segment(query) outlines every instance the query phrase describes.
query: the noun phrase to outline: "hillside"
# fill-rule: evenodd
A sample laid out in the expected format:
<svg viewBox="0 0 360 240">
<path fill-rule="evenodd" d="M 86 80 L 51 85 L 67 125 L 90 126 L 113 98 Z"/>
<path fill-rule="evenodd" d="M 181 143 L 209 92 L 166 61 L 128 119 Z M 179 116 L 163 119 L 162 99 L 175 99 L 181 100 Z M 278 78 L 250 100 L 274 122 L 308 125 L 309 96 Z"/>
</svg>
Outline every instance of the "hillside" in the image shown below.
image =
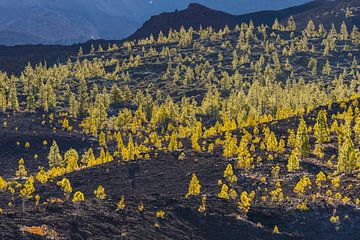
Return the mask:
<svg viewBox="0 0 360 240">
<path fill-rule="evenodd" d="M 302 13 L 294 16 L 298 23 L 300 27 L 305 27 L 309 19 L 312 19 L 317 25 L 321 23 L 327 28 L 330 28 L 333 22 L 338 28 L 344 21 L 348 26 L 357 25 L 359 28 L 360 24 L 360 2 L 356 0 L 337 0 L 327 6 L 318 9 L 312 10 L 307 13 Z"/>
<path fill-rule="evenodd" d="M 164 13 L 151 18 L 139 29 L 127 39 L 135 39 L 149 36 L 152 33 L 155 37 L 162 30 L 165 34 L 170 28 L 179 30 L 181 26 L 198 28 L 200 25 L 204 27 L 211 26 L 217 30 L 227 25 L 234 28 L 239 23 L 252 21 L 257 25 L 263 23 L 267 24 L 271 26 L 275 19 L 284 20 L 293 15 L 329 4 L 325 1 L 315 1 L 297 7 L 293 7 L 277 11 L 264 11 L 237 16 L 223 12 L 214 10 L 198 4 L 190 4 L 187 9 L 171 13 Z M 80 44 L 76 44 L 68 46 L 58 45 L 37 45 L 27 46 L 29 45 L 7 47 L 5 46 L 0 46 L 0 70 L 8 72 L 10 74 L 18 74 L 27 66 L 29 62 L 34 66 L 41 62 L 45 62 L 50 66 L 56 63 L 64 63 L 68 58 L 77 54 L 80 47 L 86 52 L 90 51 L 91 44 L 96 45 L 101 44 L 104 48 L 115 43 L 120 44 L 123 40 L 115 40 L 111 41 L 99 40 L 93 40 Z M 0 32 L 0 39 L 11 42 L 14 44 L 20 44 L 25 38 L 28 43 L 34 44 L 40 40 L 37 36 L 17 33 L 12 31 Z M 111 23 L 106 25 L 106 29 L 122 32 Z M 110 18 L 106 21 L 111 21 L 120 23 L 116 19 Z M 70 32 L 66 27 L 63 31 Z M 111 10 L 100 4 L 106 10 Z M 56 28 L 51 27 L 54 32 Z M 98 26 L 103 29 L 105 26 Z M 208 2 L 210 5 L 215 3 Z M 66 32 L 63 36 L 67 36 Z M 22 39 L 19 42 L 18 38 Z M 111 11 L 114 11 L 115 7 Z"/>
<path fill-rule="evenodd" d="M 156 38 L 151 37 L 115 44 L 106 49 L 94 44 L 94 50 L 81 52 L 65 63 L 51 66 L 40 65 L 26 68 L 18 77 L 0 73 L 0 233 L 6 239 L 275 239 L 357 239 L 360 233 L 360 121 L 359 100 L 360 72 L 359 59 L 360 31 L 330 31 L 309 27 L 300 34 L 294 33 L 295 24 L 290 18 L 287 25 L 274 25 L 274 29 L 244 23 L 233 29 L 191 28 L 171 31 Z"/>
<path fill-rule="evenodd" d="M 80 44 L 76 44 L 68 46 L 60 45 L 28 45 L 10 46 L 6 46 L 0 45 L 0 71 L 6 71 L 9 75 L 12 74 L 19 75 L 25 68 L 30 62 L 32 66 L 42 63 L 51 66 L 55 64 L 64 63 L 71 57 L 76 56 L 81 48 L 86 52 L 90 52 L 92 46 L 101 46 L 105 49 L 112 45 L 121 43 L 121 41 L 111 40 L 92 40 Z"/>
<path fill-rule="evenodd" d="M 298 6 L 274 11 L 263 11 L 240 15 L 233 15 L 220 11 L 214 10 L 199 4 L 190 4 L 186 9 L 179 11 L 168 13 L 163 13 L 159 15 L 151 17 L 149 20 L 144 23 L 142 27 L 129 37 L 129 39 L 136 39 L 145 37 L 151 34 L 157 35 L 160 31 L 167 32 L 171 29 L 179 30 L 183 25 L 185 28 L 194 27 L 192 28 L 206 27 L 210 26 L 217 30 L 227 25 L 231 28 L 233 28 L 238 24 L 245 22 L 247 23 L 251 20 L 257 25 L 263 24 L 271 26 L 275 19 L 282 20 L 286 19 L 292 15 L 303 13 L 305 14 L 309 11 L 325 7 L 332 2 L 319 0 L 321 1 L 315 1 Z"/>
</svg>

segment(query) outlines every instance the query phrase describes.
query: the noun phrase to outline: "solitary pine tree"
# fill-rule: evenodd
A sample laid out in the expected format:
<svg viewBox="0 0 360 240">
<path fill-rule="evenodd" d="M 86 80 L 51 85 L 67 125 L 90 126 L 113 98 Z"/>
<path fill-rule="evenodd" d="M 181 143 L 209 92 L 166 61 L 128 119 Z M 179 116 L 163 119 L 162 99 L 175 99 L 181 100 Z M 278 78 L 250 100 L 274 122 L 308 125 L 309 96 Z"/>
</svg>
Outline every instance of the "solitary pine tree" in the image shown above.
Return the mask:
<svg viewBox="0 0 360 240">
<path fill-rule="evenodd" d="M 56 167 L 58 166 L 62 166 L 63 162 L 62 156 L 61 156 L 58 145 L 57 144 L 54 140 L 50 149 L 49 156 L 48 154 L 48 159 L 50 168 Z"/>
<path fill-rule="evenodd" d="M 187 197 L 192 195 L 195 196 L 199 195 L 200 193 L 201 186 L 198 179 L 197 178 L 196 174 L 194 172 L 192 175 L 192 178 L 189 185 L 188 191 L 185 197 L 187 198 Z"/>
</svg>

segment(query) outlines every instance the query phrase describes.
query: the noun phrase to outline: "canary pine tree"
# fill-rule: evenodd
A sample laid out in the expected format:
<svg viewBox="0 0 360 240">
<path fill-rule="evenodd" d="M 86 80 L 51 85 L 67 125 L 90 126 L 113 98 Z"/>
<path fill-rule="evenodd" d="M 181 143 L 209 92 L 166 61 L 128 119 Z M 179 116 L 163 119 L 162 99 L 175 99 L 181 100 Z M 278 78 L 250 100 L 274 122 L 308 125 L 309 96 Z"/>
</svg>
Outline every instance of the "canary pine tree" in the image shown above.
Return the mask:
<svg viewBox="0 0 360 240">
<path fill-rule="evenodd" d="M 34 181 L 34 177 L 32 176 L 30 176 L 25 183 L 23 187 L 20 191 L 20 195 L 22 199 L 22 210 L 24 213 L 25 209 L 25 201 L 30 198 L 31 198 L 33 193 L 35 192 Z"/>
<path fill-rule="evenodd" d="M 329 135 L 329 131 L 327 123 L 327 115 L 326 110 L 320 110 L 317 116 L 316 122 L 314 126 L 314 132 L 316 139 L 317 143 L 319 143 L 321 144 L 329 141 L 330 139 Z"/>
<path fill-rule="evenodd" d="M 64 178 L 62 180 L 57 182 L 57 185 L 61 187 L 63 190 L 66 201 L 67 199 L 68 201 L 72 192 L 72 188 L 69 180 L 70 179 Z"/>
<path fill-rule="evenodd" d="M 35 112 L 36 106 L 35 98 L 33 93 L 34 92 L 30 91 L 28 96 L 27 97 L 27 108 L 26 106 L 27 111 L 31 112 Z M 1 99 L 0 101 L 1 103 Z"/>
<path fill-rule="evenodd" d="M 25 167 L 24 163 L 24 159 L 22 158 L 21 158 L 18 163 L 18 170 L 16 172 L 16 177 L 20 178 L 21 179 L 26 178 L 26 177 L 28 173 L 28 172 Z"/>
<path fill-rule="evenodd" d="M 224 178 L 226 178 L 231 177 L 233 174 L 233 169 L 231 164 L 228 164 L 224 172 L 224 176 L 223 174 Z"/>
<path fill-rule="evenodd" d="M 67 171 L 67 172 L 71 172 L 77 169 L 78 168 L 78 164 L 79 156 L 76 150 L 71 148 L 71 149 L 67 151 L 64 155 L 63 164 Z"/>
<path fill-rule="evenodd" d="M 185 198 L 188 198 L 190 196 L 195 196 L 199 195 L 201 190 L 201 186 L 197 177 L 195 173 L 193 173 L 192 176 L 191 181 L 190 181 L 187 194 L 186 193 Z"/>
<path fill-rule="evenodd" d="M 17 89 L 15 84 L 12 84 L 10 87 L 9 95 L 8 100 L 8 109 L 15 111 L 17 111 L 19 107 L 19 103 L 18 98 Z"/>
<path fill-rule="evenodd" d="M 225 135 L 225 137 L 223 149 L 223 156 L 226 157 L 231 157 L 237 153 L 237 141 L 236 136 L 231 136 L 233 135 L 229 132 L 226 132 Z"/>
<path fill-rule="evenodd" d="M 295 150 L 294 149 L 291 153 L 291 154 L 288 160 L 287 166 L 288 172 L 296 171 L 299 170 L 299 163 L 298 152 Z"/>
<path fill-rule="evenodd" d="M 358 168 L 359 168 L 359 160 L 360 154 L 358 150 L 355 147 L 350 137 L 345 137 L 345 139 L 341 142 L 339 142 L 338 151 L 338 157 L 337 170 L 340 172 L 351 173 Z"/>
<path fill-rule="evenodd" d="M 106 147 L 106 140 L 105 133 L 102 131 L 101 130 L 99 137 L 99 145 L 102 147 Z"/>
<path fill-rule="evenodd" d="M 308 131 L 307 128 L 306 124 L 303 118 L 301 118 L 300 121 L 297 131 L 296 138 L 296 146 L 295 144 L 296 149 L 300 155 L 305 157 L 309 155 L 310 153 L 310 146 L 309 139 L 307 131 Z"/>
<path fill-rule="evenodd" d="M 0 110 L 1 112 L 5 112 L 7 108 L 7 101 L 5 91 L 4 89 L 0 89 Z"/>
<path fill-rule="evenodd" d="M 94 193 L 96 197 L 96 199 L 100 200 L 104 200 L 106 197 L 105 189 L 100 185 L 94 192 Z"/>
<path fill-rule="evenodd" d="M 124 210 L 126 206 L 125 204 L 125 200 L 124 196 L 122 196 L 117 204 L 117 210 Z"/>
<path fill-rule="evenodd" d="M 290 16 L 288 20 L 287 26 L 286 30 L 289 31 L 295 31 L 296 29 L 296 23 L 293 17 L 294 16 Z"/>
<path fill-rule="evenodd" d="M 80 203 L 81 202 L 85 201 L 85 197 L 83 193 L 81 191 L 77 191 L 73 196 L 72 202 L 76 204 Z"/>
<path fill-rule="evenodd" d="M 59 147 L 58 146 L 55 140 L 54 140 L 50 149 L 49 156 L 48 154 L 47 160 L 48 158 L 50 168 L 60 166 L 64 165 L 63 164 L 63 159 L 60 153 Z"/>
<path fill-rule="evenodd" d="M 224 199 L 228 199 L 230 198 L 228 192 L 229 189 L 227 185 L 226 184 L 222 184 L 222 186 L 220 192 L 219 194 L 218 192 L 218 197 Z"/>
<path fill-rule="evenodd" d="M 173 131 L 172 135 L 171 135 L 169 144 L 168 149 L 171 151 L 176 151 L 178 148 L 178 143 L 176 133 Z"/>
</svg>

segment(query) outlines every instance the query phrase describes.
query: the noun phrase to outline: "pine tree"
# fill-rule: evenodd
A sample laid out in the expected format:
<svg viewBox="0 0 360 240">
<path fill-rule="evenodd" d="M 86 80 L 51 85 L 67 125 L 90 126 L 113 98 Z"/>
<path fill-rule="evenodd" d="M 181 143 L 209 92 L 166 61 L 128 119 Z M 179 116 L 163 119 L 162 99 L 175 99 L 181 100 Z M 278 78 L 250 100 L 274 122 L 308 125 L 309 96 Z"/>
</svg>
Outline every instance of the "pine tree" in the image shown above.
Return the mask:
<svg viewBox="0 0 360 240">
<path fill-rule="evenodd" d="M 78 116 L 79 110 L 79 103 L 76 99 L 75 95 L 72 92 L 69 99 L 69 113 L 71 116 L 76 118 Z"/>
<path fill-rule="evenodd" d="M 85 79 L 81 79 L 80 82 L 80 86 L 78 90 L 78 94 L 79 108 L 79 115 L 82 117 L 86 116 L 88 104 L 88 96 L 87 87 Z"/>
<path fill-rule="evenodd" d="M 237 68 L 238 62 L 238 58 L 237 51 L 235 50 L 233 51 L 233 55 L 232 66 L 233 70 L 236 70 Z"/>
<path fill-rule="evenodd" d="M 359 160 L 360 154 L 358 150 L 355 147 L 351 138 L 346 136 L 344 140 L 343 141 L 339 143 L 338 150 L 338 157 L 337 170 L 340 172 L 350 173 L 350 174 L 359 167 Z"/>
<path fill-rule="evenodd" d="M 13 83 L 10 87 L 10 90 L 8 100 L 8 107 L 10 110 L 17 111 L 19 107 L 18 97 L 16 85 L 14 84 Z"/>
<path fill-rule="evenodd" d="M 228 190 L 228 186 L 226 184 L 222 184 L 221 190 L 219 194 L 218 192 L 218 197 L 224 199 L 229 199 Z"/>
<path fill-rule="evenodd" d="M 331 66 L 328 60 L 327 60 L 322 70 L 322 74 L 325 75 L 330 76 L 331 72 L 332 68 L 331 70 Z"/>
<path fill-rule="evenodd" d="M 94 192 L 95 195 L 98 200 L 104 200 L 106 197 L 105 189 L 100 185 Z"/>
<path fill-rule="evenodd" d="M 56 105 L 56 95 L 52 86 L 49 81 L 45 84 L 42 84 L 39 91 L 39 100 L 44 110 L 44 111 L 48 112 L 49 108 L 57 106 Z"/>
<path fill-rule="evenodd" d="M 66 201 L 67 200 L 70 198 L 72 191 L 72 189 L 69 179 L 65 178 L 62 178 L 62 180 L 57 182 L 57 185 L 61 187 L 63 190 L 65 197 Z"/>
<path fill-rule="evenodd" d="M 321 37 L 325 36 L 326 32 L 327 33 L 325 28 L 323 24 L 319 24 L 318 31 L 318 35 Z"/>
<path fill-rule="evenodd" d="M 287 27 L 287 31 L 295 31 L 296 29 L 296 24 L 294 19 L 293 16 L 290 16 L 288 20 Z"/>
<path fill-rule="evenodd" d="M 306 124 L 303 118 L 301 118 L 297 132 L 296 139 L 296 149 L 300 154 L 300 155 L 305 157 L 309 155 L 310 153 L 310 148 L 309 137 L 308 137 Z"/>
<path fill-rule="evenodd" d="M 273 152 L 277 151 L 278 147 L 278 142 L 275 136 L 274 132 L 270 131 L 266 134 L 265 138 L 266 140 L 266 146 L 268 151 Z"/>
<path fill-rule="evenodd" d="M 192 176 L 192 178 L 189 184 L 189 186 L 187 194 L 186 193 L 185 198 L 188 198 L 190 196 L 195 196 L 199 195 L 201 190 L 201 186 L 197 177 L 195 173 L 193 173 Z"/>
<path fill-rule="evenodd" d="M 7 107 L 7 100 L 6 98 L 4 89 L 0 89 L 0 111 L 5 112 Z"/>
<path fill-rule="evenodd" d="M 117 210 L 124 210 L 126 206 L 125 205 L 125 200 L 124 196 L 122 196 L 117 204 Z"/>
<path fill-rule="evenodd" d="M 20 178 L 21 179 L 25 178 L 26 177 L 28 172 L 27 171 L 24 164 L 24 160 L 25 159 L 21 158 L 18 163 L 18 170 L 16 172 L 16 177 Z"/>
<path fill-rule="evenodd" d="M 173 131 L 172 135 L 171 135 L 169 144 L 168 149 L 171 151 L 176 151 L 178 148 L 178 144 L 177 137 L 175 131 Z"/>
<path fill-rule="evenodd" d="M 75 193 L 72 200 L 73 203 L 77 203 L 85 201 L 85 199 L 84 194 L 80 191 L 79 191 L 75 192 Z"/>
<path fill-rule="evenodd" d="M 317 74 L 317 60 L 315 58 L 311 58 L 309 62 L 308 66 L 311 71 L 312 75 L 316 76 Z"/>
<path fill-rule="evenodd" d="M 102 131 L 101 130 L 99 137 L 99 143 L 100 147 L 106 147 L 107 143 L 106 145 L 106 137 L 104 132 Z"/>
<path fill-rule="evenodd" d="M 349 36 L 349 35 L 346 24 L 344 23 L 346 22 L 342 22 L 341 28 L 340 31 L 340 40 L 348 40 Z"/>
<path fill-rule="evenodd" d="M 82 47 L 80 47 L 78 52 L 78 56 L 83 56 L 84 54 Z"/>
<path fill-rule="evenodd" d="M 275 30 L 280 30 L 280 24 L 278 20 L 279 19 L 275 19 L 274 24 L 273 22 L 272 29 Z"/>
<path fill-rule="evenodd" d="M 310 19 L 308 22 L 306 29 L 304 30 L 307 36 L 310 37 L 314 37 L 316 34 L 316 28 L 313 21 Z"/>
<path fill-rule="evenodd" d="M 233 169 L 231 164 L 228 164 L 224 172 L 224 178 L 227 178 L 233 176 Z"/>
<path fill-rule="evenodd" d="M 353 44 L 359 44 L 360 42 L 360 35 L 357 27 L 355 26 L 357 25 L 354 25 L 351 33 L 351 39 Z"/>
<path fill-rule="evenodd" d="M 35 98 L 32 92 L 33 91 L 29 91 L 29 95 L 27 97 L 27 108 L 26 106 L 27 111 L 31 112 L 35 112 L 35 107 L 36 109 L 35 102 Z"/>
<path fill-rule="evenodd" d="M 319 143 L 321 144 L 329 141 L 330 140 L 329 131 L 327 123 L 327 115 L 326 110 L 320 110 L 317 116 L 316 123 L 314 126 L 314 132 L 316 139 L 317 143 Z"/>
<path fill-rule="evenodd" d="M 25 201 L 30 198 L 31 198 L 33 193 L 35 192 L 34 181 L 34 177 L 32 176 L 30 176 L 25 183 L 23 188 L 20 191 L 20 195 L 22 199 L 22 209 L 23 213 L 25 209 Z"/>
<path fill-rule="evenodd" d="M 48 157 L 47 156 L 49 163 L 49 167 L 51 168 L 64 165 L 63 164 L 63 160 L 61 155 L 60 152 L 59 148 L 57 144 L 54 140 L 50 149 L 50 151 Z"/>
<path fill-rule="evenodd" d="M 293 150 L 291 153 L 290 157 L 289 157 L 287 166 L 288 172 L 296 171 L 299 170 L 299 161 L 298 154 L 296 150 Z"/>
<path fill-rule="evenodd" d="M 66 168 L 67 172 L 71 172 L 77 169 L 78 168 L 78 164 L 79 156 L 76 150 L 71 148 L 71 149 L 67 151 L 64 155 L 64 164 Z"/>
<path fill-rule="evenodd" d="M 111 104 L 115 104 L 115 105 L 120 103 L 121 101 L 121 92 L 119 88 L 116 84 L 113 84 L 113 85 L 110 92 L 111 96 Z"/>
</svg>

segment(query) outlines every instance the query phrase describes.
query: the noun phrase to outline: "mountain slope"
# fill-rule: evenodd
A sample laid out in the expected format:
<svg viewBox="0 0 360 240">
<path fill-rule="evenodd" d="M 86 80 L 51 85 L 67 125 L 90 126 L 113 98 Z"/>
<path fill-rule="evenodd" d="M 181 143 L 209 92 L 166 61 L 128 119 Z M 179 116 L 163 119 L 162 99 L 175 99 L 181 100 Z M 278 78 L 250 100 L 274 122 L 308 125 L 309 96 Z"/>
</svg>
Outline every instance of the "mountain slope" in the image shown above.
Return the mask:
<svg viewBox="0 0 360 240">
<path fill-rule="evenodd" d="M 45 1 L 41 0 L 16 2 L 12 3 L 2 0 L 0 3 L 0 36 L 5 36 L 7 32 L 12 32 L 13 36 L 25 34 L 35 36 L 29 39 L 20 37 L 8 39 L 4 37 L 1 38 L 0 44 L 10 45 L 35 43 L 50 44 L 69 44 L 79 42 L 83 42 L 92 39 L 106 38 L 111 39 L 120 39 L 128 35 L 136 29 L 137 23 L 117 14 L 108 11 L 101 6 L 89 2 L 87 6 L 84 1 L 79 0 L 71 5 L 68 1 Z"/>
<path fill-rule="evenodd" d="M 222 28 L 226 25 L 232 28 L 237 24 L 244 22 L 248 22 L 252 20 L 256 26 L 262 23 L 269 25 L 273 23 L 275 19 L 283 20 L 288 18 L 289 16 L 307 12 L 315 9 L 322 8 L 332 3 L 331 2 L 319 0 L 321 1 L 314 1 L 309 3 L 294 7 L 287 8 L 282 10 L 264 11 L 241 15 L 234 15 L 211 9 L 199 4 L 190 4 L 187 9 L 168 13 L 163 13 L 159 15 L 151 17 L 148 21 L 145 22 L 143 26 L 130 36 L 130 39 L 142 38 L 148 36 L 152 33 L 156 36 L 160 31 L 167 32 L 171 29 L 179 29 L 182 25 L 186 28 L 190 27 L 197 28 L 201 26 L 206 27 L 211 26 L 216 29 Z"/>
<path fill-rule="evenodd" d="M 343 21 L 349 26 L 355 25 L 360 27 L 360 1 L 356 0 L 338 0 L 328 4 L 321 8 L 315 9 L 308 12 L 295 15 L 294 17 L 297 22 L 299 27 L 305 27 L 309 19 L 312 19 L 315 23 L 317 25 L 321 23 L 327 28 L 330 28 L 333 22 L 338 28 Z"/>
</svg>

